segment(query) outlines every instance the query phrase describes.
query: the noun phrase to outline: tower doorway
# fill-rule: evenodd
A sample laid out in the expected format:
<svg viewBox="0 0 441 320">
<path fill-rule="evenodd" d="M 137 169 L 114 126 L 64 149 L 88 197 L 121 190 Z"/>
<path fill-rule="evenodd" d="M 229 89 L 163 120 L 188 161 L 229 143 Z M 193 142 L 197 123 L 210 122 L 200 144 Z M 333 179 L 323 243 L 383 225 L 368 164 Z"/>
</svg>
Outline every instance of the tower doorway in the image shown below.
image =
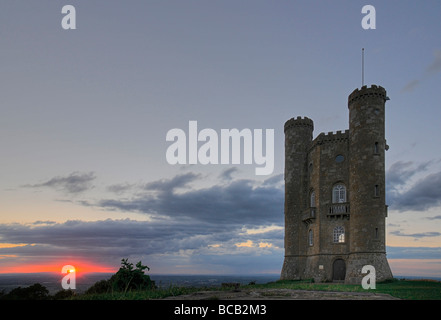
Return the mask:
<svg viewBox="0 0 441 320">
<path fill-rule="evenodd" d="M 333 281 L 343 281 L 345 280 L 346 270 L 346 265 L 344 260 L 342 259 L 336 259 L 333 264 Z"/>
</svg>

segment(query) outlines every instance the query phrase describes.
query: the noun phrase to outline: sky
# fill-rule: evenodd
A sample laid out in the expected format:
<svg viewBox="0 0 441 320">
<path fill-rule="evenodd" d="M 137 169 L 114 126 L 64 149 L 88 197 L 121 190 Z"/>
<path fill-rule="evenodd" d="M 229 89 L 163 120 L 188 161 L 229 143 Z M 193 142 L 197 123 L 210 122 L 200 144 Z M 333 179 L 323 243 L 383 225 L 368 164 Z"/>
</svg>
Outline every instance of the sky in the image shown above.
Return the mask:
<svg viewBox="0 0 441 320">
<path fill-rule="evenodd" d="M 347 96 L 361 86 L 361 49 L 365 48 L 364 83 L 384 86 L 390 99 L 386 106 L 386 139 L 390 148 L 386 154 L 387 204 L 387 255 L 394 275 L 441 277 L 441 148 L 437 147 L 440 140 L 441 98 L 441 2 L 437 0 L 412 1 L 304 0 L 195 0 L 129 1 L 42 0 L 38 1 L 1 1 L 0 9 L 0 273 L 60 271 L 63 265 L 74 265 L 78 271 L 114 272 L 123 258 L 149 265 L 151 274 L 279 274 L 283 263 L 284 213 L 284 123 L 292 117 L 305 116 L 314 120 L 314 138 L 320 133 L 348 129 Z M 165 140 L 169 130 L 177 128 L 189 134 L 189 121 L 197 121 L 198 130 L 211 129 L 220 134 L 222 129 L 274 129 L 274 169 L 270 175 L 255 175 L 256 164 L 168 164 L 166 153 L 172 142 Z M 368 4 L 375 7 L 375 29 L 363 29 L 361 8 Z M 61 21 L 68 15 L 61 12 L 64 5 L 74 5 L 76 29 L 63 29 Z"/>
</svg>

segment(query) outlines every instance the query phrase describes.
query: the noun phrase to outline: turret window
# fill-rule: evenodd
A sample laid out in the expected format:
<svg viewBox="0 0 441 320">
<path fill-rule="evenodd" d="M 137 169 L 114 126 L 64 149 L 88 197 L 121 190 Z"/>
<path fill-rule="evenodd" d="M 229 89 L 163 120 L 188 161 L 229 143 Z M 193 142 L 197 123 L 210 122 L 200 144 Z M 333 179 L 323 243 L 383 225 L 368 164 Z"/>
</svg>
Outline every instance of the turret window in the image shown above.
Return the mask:
<svg viewBox="0 0 441 320">
<path fill-rule="evenodd" d="M 308 240 L 309 246 L 313 246 L 313 230 L 309 230 L 308 236 Z"/>
<path fill-rule="evenodd" d="M 344 161 L 345 159 L 343 155 L 337 155 L 335 159 L 336 164 L 337 163 L 340 163 Z"/>
<path fill-rule="evenodd" d="M 375 185 L 374 188 L 374 197 L 378 197 L 380 196 L 379 193 L 379 185 Z"/>
<path fill-rule="evenodd" d="M 310 207 L 312 208 L 316 207 L 315 198 L 315 191 L 312 191 L 310 195 Z"/>
<path fill-rule="evenodd" d="M 374 154 L 379 154 L 379 143 L 377 142 L 375 142 L 374 147 Z"/>
<path fill-rule="evenodd" d="M 338 184 L 333 187 L 332 200 L 333 203 L 343 203 L 347 202 L 346 197 L 346 187 L 342 184 Z"/>
</svg>

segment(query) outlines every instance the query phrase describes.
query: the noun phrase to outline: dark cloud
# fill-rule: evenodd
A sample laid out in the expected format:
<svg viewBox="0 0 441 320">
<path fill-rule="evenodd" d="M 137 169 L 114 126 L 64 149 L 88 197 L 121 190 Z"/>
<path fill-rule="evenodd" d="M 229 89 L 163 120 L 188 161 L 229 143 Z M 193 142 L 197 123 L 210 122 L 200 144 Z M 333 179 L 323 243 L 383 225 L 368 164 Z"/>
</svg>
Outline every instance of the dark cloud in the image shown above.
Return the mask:
<svg viewBox="0 0 441 320">
<path fill-rule="evenodd" d="M 270 186 L 275 187 L 284 188 L 284 174 L 280 174 L 271 177 L 265 180 L 263 184 L 265 186 Z"/>
<path fill-rule="evenodd" d="M 432 220 L 441 220 L 441 215 L 437 215 L 439 216 L 429 217 L 428 217 L 425 219 Z"/>
<path fill-rule="evenodd" d="M 43 220 L 39 220 L 34 222 L 31 224 L 36 225 L 43 225 L 43 224 L 47 225 L 56 224 L 56 222 L 55 221 L 47 220 L 41 221 Z"/>
<path fill-rule="evenodd" d="M 58 223 L 51 221 L 37 221 L 31 224 L 0 224 L 0 238 L 2 242 L 27 245 L 0 249 L 0 256 L 14 256 L 21 261 L 28 259 L 46 261 L 60 259 L 64 257 L 80 257 L 89 261 L 114 263 L 125 257 L 147 257 L 147 261 L 156 261 L 156 266 L 164 265 L 165 261 L 179 265 L 187 263 L 200 263 L 205 266 L 210 265 L 210 270 L 217 271 L 245 266 L 250 259 L 258 260 L 257 256 L 262 255 L 268 268 L 278 269 L 283 259 L 283 214 L 284 192 L 280 185 L 280 176 L 261 182 L 249 180 L 229 180 L 217 185 L 198 189 L 194 186 L 206 177 L 193 173 L 186 173 L 174 177 L 136 185 L 126 184 L 114 185 L 109 190 L 117 195 L 124 192 L 126 197 L 94 201 L 86 200 L 71 202 L 80 205 L 124 212 L 135 212 L 145 214 L 148 221 L 120 220 L 84 221 L 74 220 Z M 237 243 L 251 243 L 251 247 L 239 247 Z M 58 182 L 44 183 L 50 185 L 57 185 L 66 180 L 58 179 Z M 259 231 L 248 233 L 246 228 L 254 228 Z M 236 261 L 231 266 L 227 266 L 225 261 Z M 281 257 L 275 268 L 275 256 Z M 1 259 L 0 264 L 5 263 L 7 259 Z M 129 191 L 133 198 L 127 197 Z M 267 228 L 274 225 L 279 228 Z"/>
<path fill-rule="evenodd" d="M 116 263 L 122 258 L 126 257 L 137 259 L 144 257 L 149 264 L 154 262 L 157 267 L 171 260 L 178 264 L 195 259 L 213 264 L 214 256 L 236 256 L 236 260 L 247 259 L 239 255 L 245 251 L 237 247 L 236 243 L 250 240 L 256 243 L 256 247 L 253 252 L 247 252 L 247 255 L 257 255 L 259 242 L 271 241 L 274 247 L 265 249 L 265 254 L 272 254 L 276 251 L 282 260 L 283 254 L 281 250 L 276 244 L 283 244 L 283 234 L 278 230 L 272 230 L 267 233 L 255 234 L 248 234 L 240 228 L 223 228 L 214 224 L 200 223 L 182 220 L 158 219 L 153 221 L 115 220 L 108 219 L 100 221 L 83 221 L 75 220 L 52 224 L 0 224 L 0 238 L 3 242 L 15 244 L 28 244 L 14 247 L 0 248 L 0 257 L 9 257 L 0 260 L 0 265 L 11 263 L 10 261 L 33 264 L 80 259 L 93 263 L 112 265 Z M 226 262 L 218 257 L 217 267 L 213 269 L 226 267 Z M 209 247 L 214 245 L 221 246 L 221 248 Z M 169 266 L 174 273 L 173 266 Z"/>
<path fill-rule="evenodd" d="M 135 186 L 134 184 L 124 183 L 122 184 L 116 184 L 106 187 L 107 191 L 117 194 L 119 194 L 118 195 L 132 190 Z"/>
<path fill-rule="evenodd" d="M 257 226 L 283 223 L 283 212 L 284 194 L 283 189 L 265 184 L 260 185 L 250 180 L 238 180 L 232 181 L 226 185 L 217 185 L 202 189 L 191 189 L 187 186 L 201 177 L 195 174 L 187 174 L 177 176 L 171 179 L 152 182 L 147 184 L 143 189 L 151 191 L 127 200 L 108 199 L 100 201 L 95 205 L 108 209 L 149 214 L 154 216 L 195 220 L 199 222 L 214 223 L 221 227 L 235 225 Z M 181 192 L 176 192 L 176 188 L 182 188 Z"/>
<path fill-rule="evenodd" d="M 411 177 L 421 172 L 425 171 L 432 162 L 433 161 L 428 161 L 415 166 L 415 163 L 411 161 L 405 162 L 401 161 L 397 161 L 391 165 L 386 175 L 387 179 L 387 185 L 388 189 L 394 190 L 404 185 L 408 182 Z"/>
<path fill-rule="evenodd" d="M 402 211 L 407 210 L 423 211 L 441 205 L 441 172 L 431 174 L 419 180 L 408 190 L 400 193 L 398 192 L 393 192 L 389 198 L 391 208 Z"/>
<path fill-rule="evenodd" d="M 143 184 L 116 184 L 106 189 L 117 195 L 124 193 L 124 198 L 117 198 L 94 201 L 86 200 L 72 202 L 80 205 L 124 212 L 135 212 L 145 214 L 148 221 L 120 220 L 86 221 L 73 220 L 62 223 L 55 223 L 51 221 L 37 221 L 31 224 L 0 224 L 0 238 L 4 243 L 21 244 L 15 247 L 0 248 L 0 256 L 9 257 L 0 260 L 0 266 L 16 259 L 20 261 L 44 262 L 71 257 L 80 257 L 90 262 L 114 264 L 126 257 L 137 259 L 141 257 L 160 270 L 165 267 L 168 272 L 193 272 L 196 264 L 215 272 L 246 272 L 245 267 L 252 259 L 262 261 L 262 265 L 253 267 L 254 272 L 269 270 L 275 271 L 279 269 L 283 259 L 283 214 L 284 192 L 280 185 L 281 177 L 277 176 L 262 182 L 247 180 L 222 179 L 223 183 L 198 189 L 194 186 L 206 177 L 193 173 L 187 173 Z M 93 181 L 94 175 L 87 175 L 80 179 L 63 178 L 58 177 L 32 187 L 67 187 L 70 183 L 81 186 L 80 181 L 87 182 Z M 226 170 L 223 175 L 229 177 L 236 170 Z M 178 269 L 184 265 L 188 265 L 190 269 Z M 258 231 L 247 232 L 247 228 L 253 228 Z M 238 246 L 239 243 L 251 244 L 248 246 Z M 267 228 L 273 226 L 279 228 Z"/>
<path fill-rule="evenodd" d="M 237 167 L 233 167 L 228 169 L 227 169 L 222 172 L 219 177 L 223 180 L 227 180 L 228 181 L 232 180 L 232 175 L 233 173 L 238 171 L 238 169 Z"/>
<path fill-rule="evenodd" d="M 393 164 L 387 172 L 387 201 L 392 209 L 401 211 L 408 210 L 412 210 L 421 211 L 436 207 L 441 205 L 441 172 L 432 173 L 418 180 L 409 186 L 410 179 L 415 176 L 427 170 L 428 166 L 433 162 L 431 161 L 416 165 L 412 162 L 402 162 L 400 161 Z"/>
<path fill-rule="evenodd" d="M 59 248 L 69 253 L 80 252 L 93 256 L 103 251 L 112 252 L 112 255 L 120 256 L 125 253 L 136 254 L 142 253 L 148 254 L 174 252 L 184 249 L 195 248 L 194 244 L 188 245 L 192 238 L 199 237 L 198 246 L 204 245 L 203 237 L 208 238 L 204 241 L 211 241 L 211 235 L 215 232 L 214 228 L 204 225 L 196 225 L 184 222 L 164 221 L 151 222 L 130 220 L 108 220 L 99 221 L 88 221 L 72 220 L 50 225 L 42 225 L 37 227 L 20 224 L 6 224 L 0 225 L 0 238 L 9 243 L 27 243 L 52 249 Z M 216 235 L 225 239 L 232 235 Z M 24 250 L 17 247 L 15 250 Z"/>
<path fill-rule="evenodd" d="M 197 174 L 191 173 L 181 174 L 183 175 L 178 175 L 170 179 L 163 179 L 156 181 L 148 183 L 144 186 L 144 189 L 168 193 L 173 192 L 178 188 L 182 188 L 187 186 L 190 183 L 196 180 L 201 175 Z"/>
<path fill-rule="evenodd" d="M 22 187 L 34 188 L 38 188 L 47 187 L 51 188 L 71 194 L 75 194 L 80 193 L 93 188 L 92 181 L 96 178 L 93 172 L 85 173 L 74 172 L 67 176 L 58 176 L 51 179 L 45 182 L 37 184 L 31 184 L 25 185 Z"/>
</svg>

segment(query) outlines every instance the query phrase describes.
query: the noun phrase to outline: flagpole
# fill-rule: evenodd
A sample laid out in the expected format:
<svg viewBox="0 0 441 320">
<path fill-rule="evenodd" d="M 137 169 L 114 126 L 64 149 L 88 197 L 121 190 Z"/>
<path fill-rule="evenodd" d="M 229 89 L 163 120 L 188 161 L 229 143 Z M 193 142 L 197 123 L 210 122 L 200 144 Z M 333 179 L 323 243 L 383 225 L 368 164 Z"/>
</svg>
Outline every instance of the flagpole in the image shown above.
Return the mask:
<svg viewBox="0 0 441 320">
<path fill-rule="evenodd" d="M 362 88 L 364 85 L 364 48 L 362 48 Z"/>
</svg>

